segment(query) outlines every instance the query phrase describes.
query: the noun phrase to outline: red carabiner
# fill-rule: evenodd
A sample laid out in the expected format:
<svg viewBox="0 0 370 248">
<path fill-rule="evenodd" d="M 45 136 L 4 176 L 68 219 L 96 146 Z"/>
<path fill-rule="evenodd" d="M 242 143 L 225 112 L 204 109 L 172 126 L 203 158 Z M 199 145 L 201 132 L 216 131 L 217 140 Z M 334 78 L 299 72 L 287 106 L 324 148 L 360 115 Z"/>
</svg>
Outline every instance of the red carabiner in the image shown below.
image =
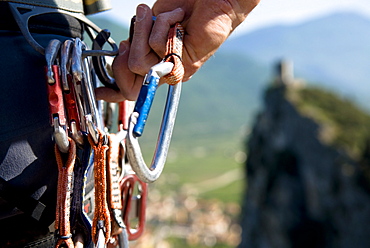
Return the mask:
<svg viewBox="0 0 370 248">
<path fill-rule="evenodd" d="M 59 124 L 63 126 L 66 124 L 66 119 L 65 115 L 63 97 L 61 84 L 60 79 L 60 75 L 59 66 L 55 65 L 52 65 L 51 67 L 54 74 L 55 83 L 51 84 L 47 82 L 48 96 L 49 103 L 50 117 L 50 121 L 51 125 L 53 125 L 55 116 L 56 118 L 57 116 L 59 120 Z M 47 67 L 45 67 L 45 72 L 47 72 Z"/>
<path fill-rule="evenodd" d="M 64 91 L 65 103 L 68 115 L 69 126 L 70 124 L 70 127 L 73 120 L 76 124 L 78 130 L 80 130 L 80 120 L 78 112 L 76 98 L 73 85 L 72 82 L 72 75 L 67 75 L 67 78 L 69 89 L 68 91 Z"/>
<path fill-rule="evenodd" d="M 119 102 L 119 112 L 118 119 L 120 130 L 128 130 L 129 118 L 132 111 L 130 113 L 130 102 L 129 100 L 125 100 L 121 102 Z"/>
<path fill-rule="evenodd" d="M 144 230 L 145 222 L 146 199 L 147 197 L 147 184 L 139 180 L 135 174 L 131 174 L 124 177 L 120 183 L 122 195 L 123 208 L 122 213 L 124 222 L 127 228 L 128 239 L 131 241 L 135 240 L 141 236 Z M 137 220 L 136 227 L 133 228 L 130 224 L 136 220 Z M 130 218 L 132 214 L 135 214 L 134 218 Z M 134 208 L 133 204 L 136 204 L 136 209 Z M 136 192 L 137 189 L 137 195 Z"/>
</svg>

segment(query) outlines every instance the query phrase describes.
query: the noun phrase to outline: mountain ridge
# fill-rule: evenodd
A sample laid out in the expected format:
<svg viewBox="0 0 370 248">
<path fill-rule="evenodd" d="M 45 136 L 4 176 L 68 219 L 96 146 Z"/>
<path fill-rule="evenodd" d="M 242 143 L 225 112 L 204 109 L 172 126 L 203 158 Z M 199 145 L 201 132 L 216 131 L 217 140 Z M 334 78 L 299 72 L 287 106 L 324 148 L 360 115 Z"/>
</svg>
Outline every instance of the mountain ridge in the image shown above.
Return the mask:
<svg viewBox="0 0 370 248">
<path fill-rule="evenodd" d="M 365 67 L 370 64 L 370 19 L 358 14 L 351 12 L 339 12 L 295 25 L 281 25 L 264 28 L 232 39 L 224 43 L 220 50 L 222 52 L 238 52 L 251 57 L 264 64 L 270 64 L 283 58 L 289 59 L 294 62 L 297 75 L 309 81 L 313 81 L 325 87 L 330 88 L 358 102 L 365 104 L 361 99 L 370 93 L 370 87 L 365 83 L 367 78 L 370 76 Z"/>
</svg>

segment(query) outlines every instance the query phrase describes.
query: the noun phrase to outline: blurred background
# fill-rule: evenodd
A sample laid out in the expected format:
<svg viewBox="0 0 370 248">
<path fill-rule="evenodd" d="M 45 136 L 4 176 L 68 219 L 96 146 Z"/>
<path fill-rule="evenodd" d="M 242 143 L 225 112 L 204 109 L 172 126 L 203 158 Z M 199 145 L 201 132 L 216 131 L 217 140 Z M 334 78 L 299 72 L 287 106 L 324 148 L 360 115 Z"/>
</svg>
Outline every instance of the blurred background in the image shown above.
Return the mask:
<svg viewBox="0 0 370 248">
<path fill-rule="evenodd" d="M 370 130 L 369 104 L 370 84 L 370 4 L 367 0 L 337 0 L 315 1 L 263 0 L 222 47 L 189 82 L 185 83 L 168 160 L 162 177 L 149 187 L 146 230 L 139 240 L 132 243 L 133 247 L 355 247 L 370 247 L 370 232 L 367 226 L 370 221 Z M 127 29 L 139 1 L 112 0 L 113 10 L 89 17 L 101 27 L 110 29 L 116 42 L 128 38 Z M 159 92 L 141 144 L 149 162 L 154 148 L 166 92 L 164 85 Z M 151 7 L 154 0 L 143 1 Z"/>
</svg>

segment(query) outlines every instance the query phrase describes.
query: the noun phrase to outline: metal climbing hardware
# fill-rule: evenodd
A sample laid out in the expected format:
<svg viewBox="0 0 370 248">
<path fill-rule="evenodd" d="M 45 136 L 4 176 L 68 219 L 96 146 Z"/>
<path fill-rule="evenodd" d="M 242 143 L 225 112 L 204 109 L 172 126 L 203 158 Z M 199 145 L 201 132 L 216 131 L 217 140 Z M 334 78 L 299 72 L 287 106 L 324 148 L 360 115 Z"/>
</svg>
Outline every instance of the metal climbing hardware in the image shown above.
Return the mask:
<svg viewBox="0 0 370 248">
<path fill-rule="evenodd" d="M 170 73 L 175 65 L 169 62 L 161 62 L 158 64 L 153 66 L 145 77 L 142 87 L 135 106 L 134 112 L 137 112 L 139 115 L 137 119 L 137 122 L 134 127 L 133 131 L 136 136 L 140 137 L 142 134 L 153 102 L 158 85 L 160 78 Z"/>
<path fill-rule="evenodd" d="M 71 71 L 72 56 L 72 52 L 74 44 L 72 40 L 66 40 L 63 44 L 61 48 L 60 60 L 61 76 L 64 96 L 68 119 L 68 123 L 70 130 L 70 134 L 74 141 L 81 145 L 83 144 L 83 135 L 81 131 L 80 119 L 78 109 L 75 91 L 75 88 L 73 84 L 73 79 Z"/>
<path fill-rule="evenodd" d="M 103 244 L 107 243 L 110 237 L 110 226 L 111 222 L 109 210 L 107 206 L 105 186 L 106 184 L 106 176 L 102 174 L 107 172 L 105 166 L 105 151 L 108 147 L 105 133 L 98 131 L 101 130 L 100 112 L 97 107 L 94 94 L 94 81 L 92 77 L 90 62 L 87 58 L 83 58 L 83 52 L 86 46 L 79 38 L 62 42 L 55 40 L 50 41 L 45 50 L 46 67 L 45 68 L 46 79 L 48 87 L 49 103 L 51 119 L 55 130 L 54 134 L 57 148 L 55 152 L 59 165 L 61 158 L 58 152 L 68 153 L 70 157 L 72 153 L 76 154 L 76 142 L 85 153 L 89 156 L 89 149 L 85 150 L 84 140 L 89 136 L 91 141 L 91 145 L 94 149 L 94 167 L 87 165 L 83 165 L 83 168 L 94 168 L 95 176 L 96 196 L 95 207 L 94 211 L 96 218 L 88 220 L 84 225 L 90 225 L 90 235 L 96 244 L 100 244 L 102 240 L 98 237 L 104 237 Z M 56 213 L 57 219 L 56 225 L 59 235 L 58 246 L 62 244 L 72 247 L 71 238 L 73 232 L 69 230 L 74 226 L 81 227 L 81 224 L 69 224 L 70 220 L 70 216 L 69 212 L 76 211 L 74 206 L 70 206 L 72 191 L 72 181 L 76 184 L 84 178 L 82 177 L 71 179 L 73 170 L 74 160 L 66 172 L 63 166 L 59 166 L 58 195 L 58 204 Z M 78 159 L 85 163 L 90 163 L 91 159 L 81 158 Z M 89 240 L 84 240 L 83 243 L 88 244 Z M 78 198 L 79 194 L 72 197 Z M 61 196 L 65 196 L 61 201 Z M 83 192 L 78 189 L 77 192 Z M 73 202 L 82 202 L 74 200 Z M 116 188 L 120 188 L 117 184 Z M 78 232 L 75 236 L 79 236 Z"/>
<path fill-rule="evenodd" d="M 100 82 L 107 87 L 118 90 L 115 80 L 106 70 L 106 58 L 116 56 L 118 52 L 118 47 L 111 38 L 108 30 L 102 30 L 80 13 L 74 13 L 63 10 L 11 2 L 9 6 L 22 33 L 28 42 L 35 50 L 44 55 L 46 60 L 45 73 L 50 113 L 50 123 L 54 130 L 55 152 L 59 174 L 58 179 L 56 217 L 56 246 L 74 247 L 72 240 L 76 240 L 85 247 L 106 247 L 108 243 L 114 243 L 121 248 L 127 248 L 129 240 L 136 240 L 144 232 L 147 191 L 147 183 L 156 181 L 162 172 L 167 156 L 179 102 L 184 71 L 181 59 L 182 55 L 182 41 L 184 32 L 180 24 L 176 24 L 170 29 L 165 56 L 161 62 L 151 68 L 146 76 L 136 104 L 127 100 L 119 103 L 118 123 L 117 133 L 111 133 L 114 125 L 104 122 L 102 104 L 95 99 L 94 91 Z M 84 24 L 84 29 L 92 40 L 92 50 L 79 38 L 68 39 L 64 41 L 51 40 L 45 49 L 32 36 L 28 28 L 29 18 L 47 13 L 61 13 L 75 17 Z M 167 98 L 155 153 L 150 168 L 145 163 L 138 140 L 143 132 L 159 82 L 162 78 L 169 84 Z M 111 50 L 102 50 L 106 44 L 110 45 Z M 113 118 L 112 114 L 107 118 Z"/>
<path fill-rule="evenodd" d="M 181 62 L 182 48 L 182 41 L 184 33 L 181 25 L 177 24 L 170 30 L 167 45 L 167 51 L 164 60 L 151 68 L 145 78 L 133 113 L 130 118 L 127 142 L 127 154 L 132 167 L 138 177 L 144 182 L 150 183 L 156 181 L 162 173 L 167 156 L 177 112 L 181 91 L 181 81 L 184 74 L 183 66 Z M 154 97 L 160 77 L 171 76 L 167 82 L 169 85 L 164 112 L 156 147 L 150 168 L 146 164 L 142 155 L 138 139 L 142 134 Z"/>
<path fill-rule="evenodd" d="M 61 42 L 58 40 L 51 40 L 48 46 L 45 50 L 46 68 L 45 66 L 46 79 L 47 83 L 50 117 L 50 122 L 54 129 L 54 138 L 60 150 L 64 153 L 68 152 L 69 147 L 68 136 L 65 129 L 66 121 L 63 96 L 60 77 L 60 68 L 58 64 L 58 60 L 59 50 L 61 46 Z"/>
<path fill-rule="evenodd" d="M 114 78 L 110 76 L 106 69 L 106 61 L 104 56 L 95 56 L 93 57 L 92 58 L 92 62 L 94 66 L 95 69 L 96 67 L 96 73 L 99 79 L 106 87 L 111 88 L 117 91 L 119 91 L 119 89 L 116 83 Z M 110 31 L 106 29 L 102 29 L 95 38 L 92 45 L 92 49 L 95 50 L 101 50 L 106 42 L 108 42 L 110 35 Z"/>
<path fill-rule="evenodd" d="M 127 229 L 128 238 L 130 241 L 138 239 L 142 234 L 144 230 L 145 222 L 146 201 L 147 197 L 147 184 L 139 180 L 139 178 L 134 174 L 129 174 L 122 179 L 120 184 L 122 195 L 122 202 L 124 202 L 123 215 L 123 219 Z M 133 221 L 137 222 L 135 227 L 132 223 Z"/>
</svg>

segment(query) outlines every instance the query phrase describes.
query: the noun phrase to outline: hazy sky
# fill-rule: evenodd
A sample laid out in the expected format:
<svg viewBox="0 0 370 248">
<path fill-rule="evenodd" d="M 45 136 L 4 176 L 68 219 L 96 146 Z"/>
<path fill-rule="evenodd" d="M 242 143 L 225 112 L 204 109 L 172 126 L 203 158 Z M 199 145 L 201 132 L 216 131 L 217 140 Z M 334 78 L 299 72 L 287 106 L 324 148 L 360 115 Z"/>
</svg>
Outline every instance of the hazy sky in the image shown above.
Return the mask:
<svg viewBox="0 0 370 248">
<path fill-rule="evenodd" d="M 366 15 L 370 20 L 370 0 L 261 0 L 260 4 L 254 10 L 243 24 L 239 27 L 235 33 L 237 35 L 262 27 L 274 24 L 293 23 L 304 21 L 318 16 L 322 16 L 332 12 L 348 10 L 354 11 L 358 13 Z M 138 4 L 144 3 L 150 6 L 156 1 L 154 0 L 112 0 L 113 9 L 104 13 L 99 14 L 115 19 L 123 24 L 128 25 L 130 19 L 135 13 L 135 9 Z"/>
</svg>

